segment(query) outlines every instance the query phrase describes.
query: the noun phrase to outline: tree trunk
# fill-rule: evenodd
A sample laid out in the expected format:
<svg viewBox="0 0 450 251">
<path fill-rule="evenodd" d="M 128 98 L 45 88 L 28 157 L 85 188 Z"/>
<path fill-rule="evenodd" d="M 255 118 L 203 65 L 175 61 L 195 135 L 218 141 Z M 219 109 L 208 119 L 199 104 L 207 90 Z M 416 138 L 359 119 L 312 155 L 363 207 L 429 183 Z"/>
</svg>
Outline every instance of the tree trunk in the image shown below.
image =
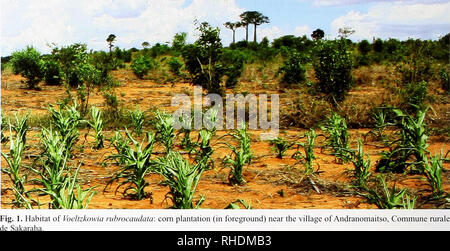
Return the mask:
<svg viewBox="0 0 450 251">
<path fill-rule="evenodd" d="M 235 36 L 236 30 L 233 30 L 233 45 L 235 42 Z"/>
<path fill-rule="evenodd" d="M 248 34 L 249 36 L 248 32 L 249 34 L 248 29 L 248 25 L 244 26 L 246 27 L 246 40 L 248 43 Z"/>
<path fill-rule="evenodd" d="M 254 24 L 254 41 L 256 44 L 257 40 L 257 30 L 256 32 L 257 28 L 257 24 Z"/>
</svg>

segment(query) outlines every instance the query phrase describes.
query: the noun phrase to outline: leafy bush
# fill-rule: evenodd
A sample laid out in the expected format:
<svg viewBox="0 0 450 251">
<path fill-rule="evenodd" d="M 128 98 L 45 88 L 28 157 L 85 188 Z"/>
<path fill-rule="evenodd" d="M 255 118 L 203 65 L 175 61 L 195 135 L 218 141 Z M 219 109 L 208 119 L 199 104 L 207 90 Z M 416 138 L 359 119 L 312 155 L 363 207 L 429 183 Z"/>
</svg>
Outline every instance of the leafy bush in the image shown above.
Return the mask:
<svg viewBox="0 0 450 251">
<path fill-rule="evenodd" d="M 136 59 L 132 61 L 131 66 L 132 69 L 134 73 L 138 78 L 143 79 L 145 75 L 147 75 L 150 70 L 153 69 L 154 69 L 155 65 L 154 61 L 149 57 L 142 55 L 141 55 L 136 58 Z"/>
<path fill-rule="evenodd" d="M 181 74 L 181 70 L 183 66 L 183 64 L 177 57 L 173 57 L 167 62 L 171 73 L 175 75 L 176 76 L 180 76 Z"/>
<path fill-rule="evenodd" d="M 77 87 L 84 82 L 82 74 L 82 69 L 89 61 L 89 57 L 87 52 L 87 48 L 85 44 L 75 44 L 65 47 L 57 48 L 53 48 L 52 53 L 52 57 L 59 63 L 63 73 L 65 82 L 72 87 Z"/>
<path fill-rule="evenodd" d="M 27 84 L 29 89 L 35 89 L 44 76 L 44 63 L 41 58 L 41 54 L 37 50 L 30 46 L 27 46 L 26 50 L 17 51 L 12 54 L 11 64 L 15 73 L 20 74 L 27 79 Z"/>
<path fill-rule="evenodd" d="M 351 54 L 348 50 L 347 42 L 342 39 L 341 40 L 329 41 L 323 42 L 320 46 L 317 56 L 318 60 L 314 63 L 314 67 L 318 81 L 318 87 L 321 92 L 327 94 L 330 102 L 335 106 L 340 102 L 342 102 L 350 89 L 354 85 L 354 80 L 352 75 L 353 65 Z"/>
<path fill-rule="evenodd" d="M 448 71 L 444 68 L 441 68 L 439 72 L 442 85 L 442 88 L 448 93 L 450 93 L 450 82 L 449 75 Z"/>
<path fill-rule="evenodd" d="M 414 111 L 418 109 L 423 109 L 425 104 L 426 99 L 428 94 L 428 83 L 425 81 L 420 81 L 422 82 L 414 83 L 415 82 L 409 83 L 405 86 L 403 88 L 401 92 L 401 96 L 403 97 L 404 103 L 408 106 L 409 110 L 413 110 Z"/>
<path fill-rule="evenodd" d="M 43 77 L 47 85 L 61 85 L 63 82 L 64 77 L 60 64 L 51 57 L 48 57 L 44 62 L 44 68 L 43 66 L 44 72 Z"/>
<path fill-rule="evenodd" d="M 227 76 L 226 85 L 227 88 L 231 88 L 235 87 L 238 82 L 239 77 L 241 77 L 244 67 L 244 58 L 243 54 L 239 51 L 233 50 L 223 50 L 221 57 L 221 61 L 225 69 L 224 70 L 225 75 Z"/>
<path fill-rule="evenodd" d="M 190 73 L 192 80 L 192 84 L 201 86 L 211 93 L 223 94 L 224 92 L 221 83 L 225 73 L 222 64 L 219 63 L 222 51 L 222 43 L 219 35 L 220 31 L 218 28 L 213 28 L 207 22 L 203 23 L 197 28 L 201 32 L 199 39 L 193 44 L 185 46 L 182 53 L 187 71 Z"/>
<path fill-rule="evenodd" d="M 279 69 L 278 73 L 282 73 L 283 75 L 282 82 L 289 84 L 297 84 L 302 82 L 306 80 L 306 69 L 304 66 L 305 58 L 299 53 L 295 52 L 291 52 L 289 56 L 284 60 L 284 65 Z"/>
</svg>

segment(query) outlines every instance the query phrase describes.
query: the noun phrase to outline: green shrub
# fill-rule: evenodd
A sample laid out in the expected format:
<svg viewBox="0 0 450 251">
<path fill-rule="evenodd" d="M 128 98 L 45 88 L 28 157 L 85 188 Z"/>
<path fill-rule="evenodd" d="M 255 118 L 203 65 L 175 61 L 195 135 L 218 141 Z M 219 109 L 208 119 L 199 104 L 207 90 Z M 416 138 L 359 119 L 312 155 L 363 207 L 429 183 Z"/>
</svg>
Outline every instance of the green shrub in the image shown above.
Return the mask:
<svg viewBox="0 0 450 251">
<path fill-rule="evenodd" d="M 239 77 L 241 77 L 244 67 L 244 56 L 240 51 L 232 50 L 223 50 L 220 60 L 224 67 L 224 72 L 227 77 L 226 83 L 225 84 L 227 88 L 233 88 L 237 85 Z"/>
<path fill-rule="evenodd" d="M 441 68 L 439 72 L 440 77 L 441 81 L 442 87 L 447 93 L 450 93 L 450 83 L 449 74 L 448 72 L 445 68 Z"/>
<path fill-rule="evenodd" d="M 131 66 L 132 69 L 134 73 L 138 78 L 143 79 L 148 73 L 151 69 L 154 69 L 155 65 L 154 61 L 149 57 L 143 55 L 139 55 L 136 59 L 132 61 Z"/>
<path fill-rule="evenodd" d="M 50 57 L 44 61 L 44 72 L 43 77 L 47 85 L 60 85 L 63 83 L 64 77 L 60 64 L 52 58 Z"/>
<path fill-rule="evenodd" d="M 173 57 L 167 62 L 171 73 L 175 75 L 176 76 L 180 76 L 181 74 L 181 70 L 183 66 L 183 64 L 178 58 L 174 57 Z"/>
<path fill-rule="evenodd" d="M 190 73 L 193 85 L 203 86 L 209 93 L 224 94 L 224 91 L 221 85 L 225 73 L 222 64 L 220 63 L 220 59 L 222 51 L 222 45 L 220 37 L 220 31 L 218 28 L 214 28 L 207 23 L 201 23 L 197 29 L 201 32 L 199 39 L 194 44 L 186 45 L 184 48 L 182 53 L 185 63 L 186 70 Z"/>
<path fill-rule="evenodd" d="M 328 95 L 329 100 L 335 107 L 339 102 L 343 102 L 348 92 L 354 84 L 354 80 L 352 74 L 353 66 L 353 62 L 351 54 L 348 50 L 348 46 L 345 40 L 341 39 L 341 40 L 328 41 L 321 43 L 317 55 L 317 60 L 314 64 L 314 68 L 318 82 L 318 87 L 321 92 Z"/>
<path fill-rule="evenodd" d="M 303 64 L 304 64 L 305 60 L 304 56 L 297 52 L 291 52 L 288 57 L 284 60 L 284 62 L 283 66 L 279 69 L 278 73 L 279 73 L 283 74 L 282 81 L 283 83 L 292 84 L 297 84 L 302 82 L 306 80 L 306 69 Z"/>
<path fill-rule="evenodd" d="M 77 87 L 84 82 L 83 75 L 83 68 L 89 63 L 89 58 L 86 45 L 77 43 L 66 47 L 57 48 L 53 48 L 52 52 L 52 56 L 59 64 L 62 70 L 65 82 L 72 87 Z"/>
<path fill-rule="evenodd" d="M 25 50 L 13 52 L 11 62 L 13 69 L 14 73 L 20 74 L 27 79 L 27 84 L 29 89 L 36 89 L 38 84 L 44 76 L 44 62 L 41 58 L 41 54 L 37 50 L 30 46 L 28 46 Z"/>
<path fill-rule="evenodd" d="M 423 109 L 428 95 L 428 84 L 426 81 L 422 81 L 417 83 L 413 82 L 406 84 L 401 91 L 401 95 L 403 99 L 403 101 L 408 108 L 408 110 L 410 110 L 414 111 L 418 109 Z"/>
</svg>

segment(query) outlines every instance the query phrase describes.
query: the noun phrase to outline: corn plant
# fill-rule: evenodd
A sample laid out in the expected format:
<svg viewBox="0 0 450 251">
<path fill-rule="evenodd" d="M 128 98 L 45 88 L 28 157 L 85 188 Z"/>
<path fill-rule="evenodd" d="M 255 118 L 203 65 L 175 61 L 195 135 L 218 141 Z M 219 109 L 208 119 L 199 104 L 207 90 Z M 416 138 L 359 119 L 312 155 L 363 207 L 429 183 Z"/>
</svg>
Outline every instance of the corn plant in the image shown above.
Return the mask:
<svg viewBox="0 0 450 251">
<path fill-rule="evenodd" d="M 116 160 L 117 164 L 121 165 L 125 164 L 126 160 L 126 158 L 124 157 L 131 142 L 126 138 L 123 137 L 122 133 L 116 131 L 114 137 L 113 136 L 111 140 L 111 145 L 114 147 L 117 153 L 116 157 L 113 159 Z"/>
<path fill-rule="evenodd" d="M 95 194 L 94 189 L 96 187 L 92 187 L 83 190 L 80 185 L 76 183 L 79 172 L 81 165 L 81 163 L 73 176 L 67 175 L 63 176 L 62 181 L 63 182 L 59 185 L 59 189 L 55 191 L 53 190 L 41 190 L 46 194 L 47 194 L 52 198 L 51 205 L 52 209 L 87 209 L 90 202 Z"/>
<path fill-rule="evenodd" d="M 65 146 L 65 143 L 61 135 L 56 131 L 51 128 L 47 129 L 48 128 L 42 128 L 40 138 L 43 145 L 43 152 L 41 155 L 42 159 L 44 159 L 44 164 L 49 166 L 50 169 L 58 172 L 62 167 L 65 160 L 68 155 L 67 150 Z M 47 173 L 52 173 L 51 171 Z"/>
<path fill-rule="evenodd" d="M 145 112 L 141 111 L 138 106 L 134 111 L 130 111 L 129 114 L 134 130 L 134 131 L 138 136 L 142 135 L 143 131 L 144 124 L 145 120 Z"/>
<path fill-rule="evenodd" d="M 40 136 L 44 151 L 41 155 L 42 165 L 42 169 L 29 168 L 41 177 L 32 181 L 42 184 L 43 188 L 36 190 L 41 192 L 45 195 L 50 195 L 51 200 L 50 204 L 50 208 L 55 209 L 60 209 L 59 198 L 69 171 L 69 167 L 67 166 L 68 154 L 63 137 L 56 131 L 51 128 L 49 129 L 43 128 Z"/>
<path fill-rule="evenodd" d="M 153 168 L 150 158 L 152 157 L 155 140 L 155 136 L 152 134 L 147 132 L 145 138 L 140 142 L 136 141 L 128 130 L 126 130 L 126 135 L 134 147 L 128 146 L 123 148 L 116 154 L 109 157 L 109 158 L 118 159 L 123 162 L 121 169 L 108 183 L 105 188 L 105 189 L 115 181 L 119 181 L 119 185 L 116 189 L 116 193 L 122 186 L 129 184 L 123 192 L 124 197 L 128 195 L 128 191 L 132 191 L 131 197 L 138 200 L 142 200 L 149 197 L 149 194 L 145 192 L 145 188 L 150 184 L 145 179 L 146 175 L 152 172 Z M 120 181 L 120 179 L 125 179 L 124 181 Z"/>
<path fill-rule="evenodd" d="M 179 117 L 179 122 L 181 126 L 181 128 L 179 131 L 178 135 L 182 133 L 183 137 L 181 142 L 181 146 L 186 150 L 190 151 L 194 148 L 194 144 L 191 139 L 191 136 L 193 124 L 193 117 L 191 117 L 183 115 Z"/>
<path fill-rule="evenodd" d="M 317 137 L 317 132 L 313 129 L 309 129 L 311 130 L 302 137 L 302 138 L 306 137 L 306 139 L 307 139 L 305 143 L 296 143 L 297 145 L 297 149 L 296 153 L 294 153 L 293 157 L 297 159 L 303 159 L 304 163 L 304 172 L 306 175 L 310 175 L 314 173 L 314 161 L 316 158 L 314 150 L 315 150 L 315 141 Z M 303 151 L 300 151 L 300 148 L 303 148 Z"/>
<path fill-rule="evenodd" d="M 431 156 L 431 157 L 429 161 L 424 166 L 424 174 L 432 190 L 433 196 L 433 197 L 438 198 L 444 194 L 444 191 L 442 187 L 442 179 L 443 163 L 443 159 L 442 157 L 443 153 L 439 154 L 441 155 Z"/>
<path fill-rule="evenodd" d="M 193 146 L 189 152 L 190 154 L 194 151 L 196 161 L 204 161 L 207 163 L 206 168 L 214 168 L 214 161 L 210 158 L 214 152 L 213 146 L 211 142 L 216 133 L 215 125 L 217 117 L 217 110 L 211 110 L 210 114 L 204 114 L 205 118 L 209 118 L 205 121 L 208 125 L 204 128 L 199 131 L 198 136 L 197 142 L 193 143 L 192 146 Z"/>
<path fill-rule="evenodd" d="M 230 209 L 239 210 L 242 208 L 239 205 L 239 204 L 243 206 L 245 208 L 243 209 L 248 209 L 248 210 L 252 209 L 252 208 L 251 204 L 246 202 L 245 200 L 239 199 L 238 200 L 229 204 L 225 209 Z"/>
<path fill-rule="evenodd" d="M 171 200 L 175 209 L 198 209 L 204 201 L 203 195 L 194 205 L 194 196 L 201 177 L 205 169 L 205 161 L 203 160 L 192 164 L 187 160 L 182 157 L 180 153 L 172 151 L 165 156 L 166 157 L 158 158 L 155 163 L 155 171 L 165 178 L 164 184 L 168 185 L 170 190 L 166 197 Z"/>
<path fill-rule="evenodd" d="M 59 110 L 55 110 L 52 105 L 47 109 L 50 111 L 52 119 L 52 123 L 55 128 L 61 136 L 62 136 L 67 153 L 71 156 L 71 152 L 73 147 L 77 141 L 79 136 L 78 127 L 81 121 L 81 115 L 77 109 L 77 105 L 76 104 L 70 107 L 62 105 Z"/>
<path fill-rule="evenodd" d="M 418 110 L 415 116 L 403 113 L 400 109 L 393 109 L 393 111 L 396 116 L 396 120 L 395 125 L 399 130 L 398 134 L 401 135 L 399 139 L 391 143 L 390 152 L 382 152 L 382 157 L 377 166 L 377 171 L 382 172 L 391 172 L 402 173 L 406 171 L 408 167 L 409 167 L 423 173 L 425 164 L 428 160 L 427 156 L 429 155 L 428 146 L 428 138 L 425 120 L 427 110 Z"/>
<path fill-rule="evenodd" d="M 166 154 L 168 154 L 172 149 L 174 140 L 176 136 L 175 133 L 174 125 L 175 121 L 172 116 L 172 115 L 166 113 L 162 113 L 159 111 L 156 112 L 156 116 L 157 122 L 155 123 L 156 131 L 156 137 L 157 141 L 162 143 L 165 149 Z"/>
<path fill-rule="evenodd" d="M 1 110 L 1 117 L 0 117 L 1 119 L 0 124 L 1 124 L 0 128 L 1 132 L 0 139 L 1 143 L 3 143 L 8 139 L 4 136 L 3 132 L 3 128 L 4 128 L 8 125 L 6 121 L 6 118 L 4 117 L 3 110 Z"/>
<path fill-rule="evenodd" d="M 362 139 L 359 139 L 358 144 L 358 149 L 355 151 L 351 151 L 351 162 L 353 163 L 354 169 L 354 178 L 355 176 L 357 182 L 357 186 L 364 189 L 367 188 L 367 181 L 371 174 L 370 170 L 371 166 L 371 161 L 369 155 L 364 154 Z"/>
<path fill-rule="evenodd" d="M 104 122 L 102 118 L 102 113 L 98 107 L 93 106 L 91 109 L 92 122 L 88 122 L 89 125 L 94 129 L 95 135 L 95 149 L 100 149 L 104 147 L 104 136 L 103 134 Z"/>
<path fill-rule="evenodd" d="M 29 117 L 30 113 L 28 113 L 28 114 L 22 117 L 20 117 L 16 114 L 14 115 L 15 117 L 16 123 L 14 124 L 12 124 L 12 128 L 15 132 L 17 138 L 25 144 L 26 144 L 26 135 L 29 129 L 28 122 Z"/>
<path fill-rule="evenodd" d="M 16 135 L 15 140 L 12 134 L 11 125 L 10 126 L 10 148 L 9 155 L 3 152 L 1 153 L 7 164 L 9 168 L 2 169 L 2 171 L 8 175 L 11 180 L 13 184 L 15 199 L 13 203 L 16 207 L 21 207 L 25 205 L 27 200 L 25 199 L 28 195 L 25 188 L 25 184 L 27 180 L 27 174 L 21 174 L 22 160 L 22 156 L 25 148 L 25 144 L 22 139 L 22 135 Z"/>
<path fill-rule="evenodd" d="M 417 197 L 411 198 L 406 188 L 399 190 L 396 189 L 396 185 L 393 186 L 392 189 L 389 189 L 384 178 L 380 176 L 378 176 L 379 183 L 381 184 L 381 193 L 375 189 L 367 189 L 368 193 L 362 194 L 370 203 L 374 203 L 379 209 L 414 209 Z"/>
<path fill-rule="evenodd" d="M 243 125 L 241 129 L 238 129 L 236 133 L 230 135 L 237 141 L 238 146 L 234 146 L 228 143 L 225 143 L 232 152 L 233 158 L 226 156 L 223 162 L 225 168 L 230 168 L 229 180 L 231 185 L 241 185 L 247 182 L 245 180 L 243 177 L 243 169 L 245 165 L 250 165 L 252 160 L 253 154 L 251 150 L 251 139 L 249 134 L 245 125 Z"/>
<path fill-rule="evenodd" d="M 378 110 L 374 113 L 373 113 L 372 117 L 374 121 L 374 127 L 366 136 L 370 134 L 374 135 L 377 140 L 381 140 L 383 143 L 387 143 L 387 138 L 385 134 L 384 136 L 384 130 L 388 127 L 393 125 L 395 125 L 389 122 L 388 121 L 388 115 L 385 110 L 381 109 L 376 109 Z"/>
<path fill-rule="evenodd" d="M 272 146 L 273 152 L 274 150 L 277 154 L 277 158 L 282 159 L 285 155 L 287 151 L 291 149 L 291 148 L 294 144 L 293 143 L 289 143 L 286 139 L 280 137 L 270 141 L 270 143 Z"/>
<path fill-rule="evenodd" d="M 349 149 L 349 137 L 347 125 L 346 120 L 339 115 L 334 112 L 331 117 L 327 120 L 321 128 L 323 130 L 329 134 L 326 140 L 325 144 L 325 148 L 331 148 L 332 154 L 345 163 L 349 161 L 350 157 L 348 153 L 345 149 Z"/>
</svg>

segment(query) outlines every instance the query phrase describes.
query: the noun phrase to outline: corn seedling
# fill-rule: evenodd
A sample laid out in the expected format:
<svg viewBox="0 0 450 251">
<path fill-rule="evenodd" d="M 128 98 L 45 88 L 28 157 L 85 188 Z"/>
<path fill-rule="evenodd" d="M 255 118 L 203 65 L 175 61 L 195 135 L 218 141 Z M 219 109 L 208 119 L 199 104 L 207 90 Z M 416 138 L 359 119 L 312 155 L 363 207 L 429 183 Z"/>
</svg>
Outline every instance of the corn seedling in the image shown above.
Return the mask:
<svg viewBox="0 0 450 251">
<path fill-rule="evenodd" d="M 55 110 L 51 105 L 49 108 L 52 118 L 53 125 L 60 135 L 62 136 L 67 153 L 71 156 L 71 152 L 73 147 L 77 141 L 79 136 L 78 127 L 81 121 L 81 114 L 77 111 L 77 106 L 76 104 L 70 107 L 66 107 L 62 105 L 59 110 Z"/>
<path fill-rule="evenodd" d="M 380 140 L 384 143 L 387 143 L 387 138 L 385 134 L 384 136 L 384 130 L 388 127 L 394 125 L 394 124 L 388 122 L 388 120 L 387 113 L 382 109 L 377 109 L 376 113 L 372 114 L 372 118 L 374 122 L 374 129 L 371 130 L 366 136 L 370 134 L 374 135 L 374 136 L 376 140 Z"/>
<path fill-rule="evenodd" d="M 134 130 L 134 131 L 138 136 L 142 135 L 143 131 L 144 124 L 145 120 L 145 112 L 141 111 L 138 106 L 134 111 L 130 111 L 129 116 L 131 120 Z"/>
<path fill-rule="evenodd" d="M 355 151 L 351 151 L 351 161 L 354 167 L 354 177 L 356 178 L 357 186 L 363 189 L 367 189 L 367 181 L 371 174 L 370 170 L 371 166 L 371 161 L 369 156 L 364 153 L 362 140 L 360 139 L 359 138 L 358 145 L 358 149 Z"/>
<path fill-rule="evenodd" d="M 343 149 L 349 149 L 349 137 L 347 125 L 346 120 L 339 115 L 335 113 L 325 122 L 325 124 L 320 128 L 329 134 L 326 140 L 325 144 L 325 148 L 332 148 L 332 154 L 345 163 L 349 161 L 350 157 L 348 153 L 349 152 Z"/>
<path fill-rule="evenodd" d="M 377 171 L 382 172 L 391 171 L 389 172 L 404 173 L 409 166 L 412 169 L 416 168 L 422 174 L 424 170 L 424 165 L 428 162 L 427 155 L 429 154 L 428 147 L 428 138 L 425 120 L 427 110 L 418 110 L 416 115 L 412 116 L 404 113 L 398 109 L 394 109 L 393 111 L 397 116 L 395 124 L 399 129 L 400 139 L 395 141 L 391 145 L 391 150 L 388 152 L 383 152 L 381 160 L 377 163 Z M 414 160 L 410 160 L 413 156 Z"/>
<path fill-rule="evenodd" d="M 193 149 L 194 145 L 191 139 L 191 136 L 193 124 L 193 117 L 186 116 L 183 114 L 184 115 L 179 117 L 179 122 L 181 126 L 181 129 L 180 129 L 178 134 L 183 134 L 183 138 L 181 142 L 181 146 L 186 150 L 190 151 Z"/>
<path fill-rule="evenodd" d="M 310 132 L 306 133 L 302 138 L 306 137 L 307 139 L 306 143 L 296 143 L 297 145 L 297 150 L 295 154 L 294 152 L 293 158 L 299 159 L 303 159 L 304 163 L 304 172 L 306 175 L 310 175 L 314 173 L 314 161 L 316 158 L 314 150 L 315 150 L 315 141 L 317 137 L 317 134 L 314 129 L 310 129 Z M 299 150 L 301 149 L 299 148 L 303 148 L 303 152 Z"/>
<path fill-rule="evenodd" d="M 203 196 L 194 204 L 194 200 L 195 192 L 199 183 L 201 176 L 205 169 L 205 161 L 203 160 L 192 164 L 181 156 L 178 152 L 172 152 L 174 151 L 168 153 L 165 157 L 158 159 L 155 164 L 156 168 L 155 170 L 165 178 L 164 184 L 169 186 L 170 190 L 166 197 L 170 199 L 173 203 L 173 208 L 178 209 L 196 209 L 200 207 L 204 200 Z"/>
<path fill-rule="evenodd" d="M 287 151 L 291 149 L 291 147 L 295 144 L 291 143 L 290 143 L 283 138 L 277 138 L 275 139 L 270 141 L 270 143 L 272 146 L 273 152 L 274 150 L 277 154 L 277 158 L 282 159 L 285 155 Z"/>
<path fill-rule="evenodd" d="M 248 210 L 252 209 L 252 208 L 251 204 L 246 202 L 245 200 L 239 199 L 238 200 L 229 204 L 225 209 L 230 209 L 237 210 L 242 209 L 239 205 L 239 204 L 243 206 L 245 208 L 243 209 L 248 209 Z"/>
<path fill-rule="evenodd" d="M 28 114 L 22 117 L 20 117 L 16 114 L 14 115 L 15 117 L 16 123 L 12 125 L 11 126 L 14 131 L 15 131 L 16 137 L 19 140 L 26 144 L 26 135 L 29 129 L 28 122 L 29 117 L 30 113 L 28 113 Z"/>
<path fill-rule="evenodd" d="M 411 198 L 406 188 L 399 190 L 396 189 L 396 185 L 394 184 L 393 188 L 389 189 L 384 178 L 380 176 L 378 178 L 380 185 L 381 183 L 381 188 L 382 192 L 380 193 L 375 189 L 367 189 L 369 193 L 362 194 L 369 202 L 374 204 L 380 209 L 414 209 L 415 207 L 416 198 Z"/>
<path fill-rule="evenodd" d="M 81 164 L 80 164 L 77 169 L 73 176 L 67 174 L 65 175 L 61 175 L 60 181 L 53 185 L 57 185 L 57 189 L 40 189 L 43 193 L 48 195 L 51 197 L 51 201 L 50 205 L 52 209 L 87 209 L 90 202 L 95 193 L 93 190 L 96 187 L 93 187 L 83 190 L 80 185 L 76 183 Z"/>
<path fill-rule="evenodd" d="M 166 113 L 162 113 L 159 111 L 156 112 L 156 117 L 157 121 L 155 124 L 157 141 L 162 143 L 165 149 L 166 154 L 168 154 L 172 149 L 174 140 L 176 136 L 175 134 L 174 125 L 175 121 L 172 116 L 172 115 Z"/>
<path fill-rule="evenodd" d="M 237 147 L 227 143 L 226 144 L 231 151 L 234 158 L 229 157 L 231 156 L 226 156 L 223 162 L 225 168 L 228 167 L 231 169 L 229 176 L 229 180 L 231 184 L 236 185 L 241 185 L 247 182 L 245 180 L 243 177 L 243 167 L 246 165 L 250 165 L 252 160 L 253 154 L 251 150 L 251 141 L 250 136 L 245 125 L 243 125 L 242 129 L 238 129 L 236 133 L 230 135 L 239 143 Z"/>
<path fill-rule="evenodd" d="M 49 129 L 43 128 L 41 134 L 41 142 L 43 143 L 44 151 L 41 155 L 42 163 L 42 169 L 38 170 L 33 168 L 29 168 L 41 177 L 35 180 L 43 185 L 43 189 L 37 189 L 46 195 L 50 195 L 51 201 L 50 208 L 56 209 L 60 209 L 59 198 L 68 171 L 67 161 L 68 159 L 68 154 L 62 136 L 51 128 Z"/>
<path fill-rule="evenodd" d="M 131 142 L 126 138 L 123 137 L 122 133 L 116 131 L 114 137 L 110 140 L 111 144 L 115 149 L 117 153 L 116 157 L 114 159 L 116 160 L 117 164 L 121 165 L 125 164 L 125 157 L 124 157 Z"/>
<path fill-rule="evenodd" d="M 207 168 L 214 168 L 214 163 L 211 159 L 211 157 L 214 152 L 211 142 L 216 133 L 215 125 L 217 117 L 217 110 L 212 110 L 207 114 L 202 115 L 207 119 L 207 124 L 206 128 L 200 130 L 198 137 L 197 142 L 193 144 L 193 148 L 190 150 L 190 154 L 192 151 L 195 153 L 196 157 L 195 156 L 196 161 L 205 161 Z"/>
<path fill-rule="evenodd" d="M 442 157 L 443 153 L 439 154 L 441 155 L 431 156 L 429 162 L 427 162 L 424 166 L 424 174 L 432 190 L 433 196 L 433 197 L 437 198 L 441 197 L 444 193 L 444 191 L 442 187 L 442 177 L 443 163 L 443 159 Z"/>
<path fill-rule="evenodd" d="M 4 116 L 3 111 L 2 109 L 0 115 L 1 113 L 0 119 L 1 117 L 0 126 L 1 133 L 0 137 L 1 143 L 4 143 L 7 139 L 7 137 L 6 139 L 3 133 L 3 129 L 8 125 L 6 122 L 6 118 Z"/>
<path fill-rule="evenodd" d="M 10 126 L 10 150 L 9 154 L 1 153 L 7 164 L 9 168 L 2 169 L 2 171 L 8 175 L 11 180 L 13 184 L 15 199 L 13 203 L 16 207 L 21 207 L 25 205 L 27 200 L 23 199 L 28 196 L 25 188 L 25 184 L 27 180 L 27 175 L 21 173 L 22 160 L 22 156 L 24 151 L 25 145 L 22 139 L 22 135 L 16 135 L 15 140 L 12 134 L 11 125 Z"/>
<path fill-rule="evenodd" d="M 121 150 L 117 154 L 109 157 L 109 158 L 118 159 L 123 162 L 121 169 L 108 183 L 105 188 L 105 189 L 114 182 L 124 178 L 125 180 L 120 182 L 116 190 L 116 192 L 123 186 L 129 184 L 122 193 L 125 197 L 131 189 L 134 193 L 130 196 L 138 200 L 142 200 L 150 196 L 145 192 L 145 188 L 150 184 L 145 179 L 146 175 L 153 171 L 153 167 L 150 159 L 152 155 L 155 141 L 155 136 L 147 132 L 146 137 L 142 142 L 136 141 L 128 130 L 126 130 L 126 134 L 133 147 L 129 146 L 119 149 Z"/>
<path fill-rule="evenodd" d="M 90 126 L 94 129 L 95 135 L 95 149 L 100 149 L 104 147 L 104 136 L 102 132 L 104 127 L 104 123 L 102 117 L 102 113 L 98 107 L 93 106 L 91 109 L 92 122 L 88 122 Z"/>
</svg>

